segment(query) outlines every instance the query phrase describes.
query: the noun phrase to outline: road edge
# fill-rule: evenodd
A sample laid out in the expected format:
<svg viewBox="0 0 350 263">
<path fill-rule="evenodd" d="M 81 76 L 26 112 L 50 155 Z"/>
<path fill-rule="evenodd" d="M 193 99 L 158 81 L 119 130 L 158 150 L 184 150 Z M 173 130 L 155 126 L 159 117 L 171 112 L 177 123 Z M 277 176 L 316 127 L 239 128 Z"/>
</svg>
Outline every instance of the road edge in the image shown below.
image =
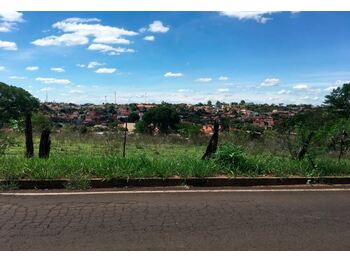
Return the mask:
<svg viewBox="0 0 350 263">
<path fill-rule="evenodd" d="M 290 177 L 286 178 L 278 177 L 238 177 L 234 178 L 228 177 L 187 178 L 130 178 L 120 179 L 116 178 L 112 179 L 99 179 L 101 178 L 78 180 L 61 179 L 49 180 L 30 180 L 26 179 L 16 180 L 0 180 L 0 188 L 3 190 L 16 188 L 17 189 L 25 190 L 34 189 L 44 189 L 95 188 L 113 188 L 136 187 L 170 187 L 179 186 L 202 187 L 230 187 L 234 186 L 238 187 L 253 186 L 272 186 L 295 185 L 320 184 L 350 184 L 350 177 Z"/>
</svg>

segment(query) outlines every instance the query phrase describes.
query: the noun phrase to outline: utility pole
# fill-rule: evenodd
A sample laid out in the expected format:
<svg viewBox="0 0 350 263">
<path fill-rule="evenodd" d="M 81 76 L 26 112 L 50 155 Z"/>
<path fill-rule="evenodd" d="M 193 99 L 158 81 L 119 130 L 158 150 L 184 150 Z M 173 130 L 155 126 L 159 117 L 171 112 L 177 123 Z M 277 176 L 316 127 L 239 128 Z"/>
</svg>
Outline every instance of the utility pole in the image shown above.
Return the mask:
<svg viewBox="0 0 350 263">
<path fill-rule="evenodd" d="M 128 117 L 126 117 L 125 120 L 125 129 L 124 133 L 123 148 L 123 158 L 125 158 L 126 152 L 126 145 L 127 129 L 128 121 Z"/>
<path fill-rule="evenodd" d="M 46 104 L 48 101 L 48 89 L 46 89 Z"/>
<path fill-rule="evenodd" d="M 115 100 L 114 101 L 116 106 L 117 102 L 117 92 L 115 90 L 114 94 L 114 98 Z"/>
</svg>

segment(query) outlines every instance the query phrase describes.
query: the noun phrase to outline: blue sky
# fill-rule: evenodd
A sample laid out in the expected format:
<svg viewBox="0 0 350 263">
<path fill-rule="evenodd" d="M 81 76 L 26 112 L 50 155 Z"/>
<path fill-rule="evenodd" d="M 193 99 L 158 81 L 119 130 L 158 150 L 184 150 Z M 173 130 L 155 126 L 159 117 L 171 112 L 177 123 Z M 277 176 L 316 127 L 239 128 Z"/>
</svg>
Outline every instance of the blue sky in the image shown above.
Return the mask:
<svg viewBox="0 0 350 263">
<path fill-rule="evenodd" d="M 45 12 L 16 12 L 4 13 L 0 11 L 0 81 L 25 88 L 44 102 L 47 89 L 49 100 L 82 103 L 114 102 L 114 95 L 116 91 L 118 103 L 135 102 L 178 102 L 193 103 L 219 100 L 229 102 L 243 100 L 260 103 L 302 103 L 321 104 L 325 95 L 335 87 L 350 80 L 350 12 L 279 12 L 275 13 L 261 12 Z"/>
</svg>

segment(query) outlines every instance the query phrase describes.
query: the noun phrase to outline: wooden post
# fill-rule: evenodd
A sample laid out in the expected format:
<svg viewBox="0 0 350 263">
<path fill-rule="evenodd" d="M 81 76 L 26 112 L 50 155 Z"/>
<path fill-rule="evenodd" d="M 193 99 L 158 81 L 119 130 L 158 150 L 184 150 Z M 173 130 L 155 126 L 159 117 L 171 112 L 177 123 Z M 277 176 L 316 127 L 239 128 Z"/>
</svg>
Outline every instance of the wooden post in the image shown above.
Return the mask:
<svg viewBox="0 0 350 263">
<path fill-rule="evenodd" d="M 24 129 L 25 135 L 26 151 L 25 155 L 27 158 L 31 158 L 35 155 L 34 154 L 33 137 L 32 130 L 31 113 L 26 113 L 25 116 L 25 131 Z"/>
<path fill-rule="evenodd" d="M 50 135 L 51 132 L 49 128 L 47 128 L 42 131 L 41 136 L 39 150 L 39 158 L 49 158 L 50 148 L 51 144 Z"/>
<path fill-rule="evenodd" d="M 125 121 L 125 129 L 124 133 L 123 148 L 123 158 L 125 158 L 126 152 L 126 144 L 127 130 L 128 118 L 126 118 Z"/>
<path fill-rule="evenodd" d="M 297 160 L 299 160 L 299 161 L 303 159 L 308 150 L 309 146 L 314 135 L 314 132 L 310 132 L 307 138 L 303 144 L 300 148 L 297 153 L 297 157 L 296 155 Z"/>
<path fill-rule="evenodd" d="M 218 143 L 219 129 L 219 123 L 218 119 L 216 119 L 214 125 L 214 132 L 210 140 L 205 153 L 202 158 L 202 160 L 206 160 L 210 159 L 212 155 L 216 152 Z"/>
<path fill-rule="evenodd" d="M 343 129 L 342 134 L 340 140 L 340 149 L 338 157 L 338 161 L 339 163 L 343 154 L 345 142 L 345 140 L 347 136 L 347 132 L 344 130 Z"/>
</svg>

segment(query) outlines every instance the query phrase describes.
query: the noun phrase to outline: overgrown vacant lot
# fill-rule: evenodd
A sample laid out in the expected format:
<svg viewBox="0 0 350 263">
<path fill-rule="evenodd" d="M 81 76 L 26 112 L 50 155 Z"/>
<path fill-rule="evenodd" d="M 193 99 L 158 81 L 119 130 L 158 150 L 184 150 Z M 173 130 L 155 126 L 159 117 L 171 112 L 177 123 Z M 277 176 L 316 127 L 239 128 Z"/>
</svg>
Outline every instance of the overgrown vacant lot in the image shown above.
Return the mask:
<svg viewBox="0 0 350 263">
<path fill-rule="evenodd" d="M 0 179 L 15 179 L 26 178 L 43 179 L 66 178 L 72 179 L 105 178 L 150 177 L 202 177 L 226 175 L 231 176 L 280 176 L 284 177 L 295 176 L 333 176 L 350 174 L 350 161 L 347 156 L 340 162 L 330 154 L 314 157 L 314 168 L 307 158 L 302 161 L 292 160 L 287 152 L 283 151 L 277 141 L 267 137 L 259 140 L 244 140 L 233 135 L 222 135 L 219 140 L 219 153 L 211 160 L 207 161 L 201 160 L 209 138 L 204 136 L 193 139 L 187 139 L 176 136 L 157 136 L 135 135 L 128 136 L 126 153 L 126 158 L 122 158 L 122 134 L 103 135 L 93 134 L 82 135 L 78 133 L 66 134 L 54 133 L 52 137 L 52 148 L 49 160 L 36 157 L 31 159 L 25 159 L 22 135 L 15 135 L 17 145 L 10 147 L 6 154 L 0 157 Z M 37 147 L 39 138 L 35 137 L 35 144 Z"/>
</svg>

